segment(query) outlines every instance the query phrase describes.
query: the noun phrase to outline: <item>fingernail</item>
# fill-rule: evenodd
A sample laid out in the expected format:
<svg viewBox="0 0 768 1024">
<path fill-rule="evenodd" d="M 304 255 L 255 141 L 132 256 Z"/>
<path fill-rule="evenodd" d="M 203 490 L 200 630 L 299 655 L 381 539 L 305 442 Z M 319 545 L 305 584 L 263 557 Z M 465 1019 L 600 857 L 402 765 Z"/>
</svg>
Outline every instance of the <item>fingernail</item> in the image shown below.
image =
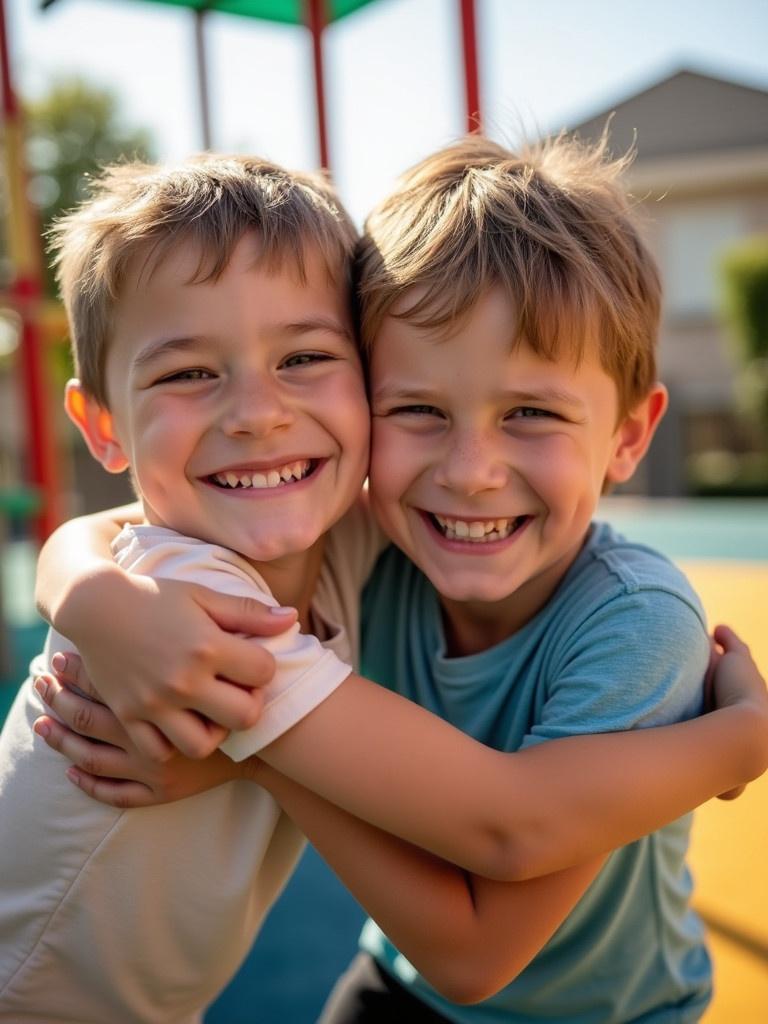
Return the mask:
<svg viewBox="0 0 768 1024">
<path fill-rule="evenodd" d="M 294 608 L 289 606 L 278 606 L 276 607 L 270 607 L 270 613 L 279 616 L 289 616 L 296 615 L 298 611 Z"/>
<path fill-rule="evenodd" d="M 48 738 L 50 734 L 50 729 L 49 725 L 45 722 L 35 722 L 33 726 L 34 731 L 40 736 L 44 739 Z"/>
<path fill-rule="evenodd" d="M 53 655 L 51 664 L 53 669 L 57 672 L 65 672 L 67 665 L 67 660 L 66 655 L 61 652 L 58 652 Z"/>
<path fill-rule="evenodd" d="M 71 782 L 78 786 L 80 785 L 80 777 L 78 771 L 73 767 L 69 767 L 66 771 L 66 775 Z"/>
<path fill-rule="evenodd" d="M 35 679 L 34 686 L 35 690 L 46 703 L 48 702 L 49 684 L 43 677 L 38 677 Z"/>
</svg>

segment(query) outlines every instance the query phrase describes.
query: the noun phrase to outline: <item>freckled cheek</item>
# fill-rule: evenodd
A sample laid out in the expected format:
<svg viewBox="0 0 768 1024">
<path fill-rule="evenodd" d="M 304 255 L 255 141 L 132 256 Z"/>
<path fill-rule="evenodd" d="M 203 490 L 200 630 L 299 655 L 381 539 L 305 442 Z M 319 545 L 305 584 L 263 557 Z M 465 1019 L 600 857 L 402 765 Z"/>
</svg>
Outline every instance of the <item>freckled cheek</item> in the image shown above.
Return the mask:
<svg viewBox="0 0 768 1024">
<path fill-rule="evenodd" d="M 557 436 L 543 440 L 541 444 L 525 448 L 517 454 L 516 469 L 532 489 L 550 506 L 566 505 L 578 499 L 585 489 L 591 490 L 588 482 L 591 476 L 589 462 L 572 439 L 564 436 Z"/>
</svg>

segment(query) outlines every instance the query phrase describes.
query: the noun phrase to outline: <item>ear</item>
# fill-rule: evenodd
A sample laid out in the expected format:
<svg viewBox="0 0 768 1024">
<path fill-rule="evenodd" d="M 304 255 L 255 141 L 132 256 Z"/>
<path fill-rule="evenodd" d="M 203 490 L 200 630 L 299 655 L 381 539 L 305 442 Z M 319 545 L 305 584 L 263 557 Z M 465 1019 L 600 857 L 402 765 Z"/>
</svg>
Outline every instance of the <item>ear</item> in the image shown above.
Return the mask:
<svg viewBox="0 0 768 1024">
<path fill-rule="evenodd" d="M 640 403 L 626 415 L 616 431 L 614 452 L 609 462 L 606 473 L 606 483 L 621 483 L 629 480 L 648 449 L 657 427 L 667 408 L 668 396 L 666 388 L 658 382 Z"/>
<path fill-rule="evenodd" d="M 94 458 L 110 473 L 120 473 L 128 467 L 129 462 L 115 433 L 112 415 L 83 390 L 82 386 L 78 380 L 74 379 L 67 382 L 65 393 L 65 410 L 71 421 L 77 426 Z"/>
</svg>

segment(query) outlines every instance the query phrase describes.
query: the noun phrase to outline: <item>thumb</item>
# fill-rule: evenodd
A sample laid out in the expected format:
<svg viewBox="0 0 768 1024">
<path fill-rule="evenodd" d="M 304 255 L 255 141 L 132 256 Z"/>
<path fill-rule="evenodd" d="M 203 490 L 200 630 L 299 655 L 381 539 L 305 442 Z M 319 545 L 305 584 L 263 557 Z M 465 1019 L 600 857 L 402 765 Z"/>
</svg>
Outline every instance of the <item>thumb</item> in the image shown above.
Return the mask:
<svg viewBox="0 0 768 1024">
<path fill-rule="evenodd" d="M 283 632 L 294 624 L 297 618 L 297 609 L 290 607 L 271 607 L 253 598 L 225 594 L 203 587 L 198 587 L 195 594 L 195 600 L 220 628 L 228 632 L 239 633 L 255 636 L 271 636 Z"/>
</svg>

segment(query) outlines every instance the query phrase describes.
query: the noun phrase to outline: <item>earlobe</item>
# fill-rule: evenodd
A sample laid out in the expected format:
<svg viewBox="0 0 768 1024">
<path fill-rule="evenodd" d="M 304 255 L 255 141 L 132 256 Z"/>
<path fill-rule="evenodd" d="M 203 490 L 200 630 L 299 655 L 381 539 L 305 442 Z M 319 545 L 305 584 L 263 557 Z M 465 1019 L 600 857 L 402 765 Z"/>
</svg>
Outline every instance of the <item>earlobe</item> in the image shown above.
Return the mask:
<svg viewBox="0 0 768 1024">
<path fill-rule="evenodd" d="M 94 458 L 110 473 L 122 473 L 130 464 L 115 433 L 112 415 L 83 390 L 79 380 L 73 379 L 67 382 L 65 393 L 65 410 L 70 419 L 78 428 Z"/>
<path fill-rule="evenodd" d="M 648 449 L 658 425 L 667 408 L 668 394 L 664 385 L 657 383 L 640 403 L 625 416 L 617 431 L 615 449 L 606 472 L 606 481 L 612 483 L 621 483 L 629 480 Z"/>
</svg>

